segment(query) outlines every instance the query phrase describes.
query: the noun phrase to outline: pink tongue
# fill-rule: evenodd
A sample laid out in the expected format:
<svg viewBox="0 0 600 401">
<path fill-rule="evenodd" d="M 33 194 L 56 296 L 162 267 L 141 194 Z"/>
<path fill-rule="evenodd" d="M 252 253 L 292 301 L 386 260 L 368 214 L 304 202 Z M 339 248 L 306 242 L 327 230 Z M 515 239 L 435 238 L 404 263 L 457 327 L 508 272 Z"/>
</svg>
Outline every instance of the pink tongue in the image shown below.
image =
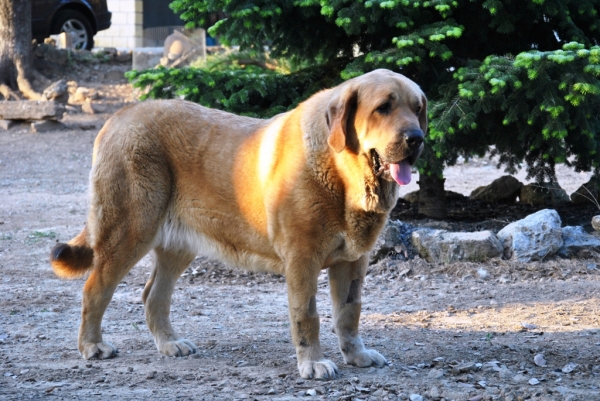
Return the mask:
<svg viewBox="0 0 600 401">
<path fill-rule="evenodd" d="M 390 174 L 399 185 L 406 185 L 410 183 L 411 179 L 411 169 L 410 164 L 406 161 L 402 161 L 397 164 L 389 164 Z"/>
</svg>

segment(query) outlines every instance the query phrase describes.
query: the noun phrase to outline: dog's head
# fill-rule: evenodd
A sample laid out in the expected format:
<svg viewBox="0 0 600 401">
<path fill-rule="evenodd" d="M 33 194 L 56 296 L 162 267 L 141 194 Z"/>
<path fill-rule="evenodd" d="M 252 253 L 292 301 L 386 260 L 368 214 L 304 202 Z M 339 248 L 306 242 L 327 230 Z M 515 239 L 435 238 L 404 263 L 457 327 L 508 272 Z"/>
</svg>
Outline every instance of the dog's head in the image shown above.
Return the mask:
<svg viewBox="0 0 600 401">
<path fill-rule="evenodd" d="M 427 131 L 427 99 L 417 84 L 400 74 L 379 69 L 348 81 L 337 88 L 327 110 L 327 121 L 330 131 L 327 144 L 336 152 L 348 151 L 368 158 L 374 175 L 389 181 L 395 181 L 400 185 L 409 184 L 411 177 L 411 167 L 417 160 L 423 149 L 424 136 Z"/>
</svg>

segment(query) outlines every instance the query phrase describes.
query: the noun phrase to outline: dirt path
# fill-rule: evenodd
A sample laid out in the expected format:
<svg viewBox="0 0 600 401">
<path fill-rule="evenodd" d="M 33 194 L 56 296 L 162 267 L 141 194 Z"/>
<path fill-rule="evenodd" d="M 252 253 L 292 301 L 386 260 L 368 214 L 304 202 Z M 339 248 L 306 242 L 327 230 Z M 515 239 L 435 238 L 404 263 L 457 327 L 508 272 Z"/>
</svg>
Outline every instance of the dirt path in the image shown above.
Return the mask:
<svg viewBox="0 0 600 401">
<path fill-rule="evenodd" d="M 48 264 L 48 252 L 56 241 L 67 241 L 83 227 L 87 211 L 87 181 L 94 138 L 106 115 L 95 115 L 85 121 L 97 128 L 86 130 L 74 128 L 81 122 L 73 117 L 67 130 L 34 135 L 18 127 L 0 134 L 0 364 L 0 399 L 23 399 L 262 399 L 421 400 L 485 400 L 600 400 L 600 260 L 551 260 L 543 263 L 519 264 L 497 261 L 487 264 L 430 265 L 419 259 L 408 262 L 385 260 L 372 268 L 366 282 L 361 324 L 364 342 L 386 355 L 391 365 L 383 369 L 358 369 L 343 365 L 331 327 L 327 279 L 321 276 L 318 299 L 324 351 L 341 369 L 341 378 L 326 382 L 299 380 L 289 330 L 284 278 L 232 270 L 198 258 L 177 285 L 171 312 L 176 330 L 200 346 L 198 355 L 177 359 L 158 355 L 146 325 L 141 300 L 141 291 L 150 271 L 151 257 L 144 258 L 120 284 L 104 319 L 104 337 L 118 346 L 121 352 L 116 359 L 84 361 L 78 354 L 76 344 L 83 280 L 63 281 L 55 277 Z M 537 366 L 533 359 L 542 353 L 547 366 Z M 466 173 L 475 178 L 481 171 L 474 168 Z M 484 174 L 480 185 L 491 181 Z"/>
</svg>

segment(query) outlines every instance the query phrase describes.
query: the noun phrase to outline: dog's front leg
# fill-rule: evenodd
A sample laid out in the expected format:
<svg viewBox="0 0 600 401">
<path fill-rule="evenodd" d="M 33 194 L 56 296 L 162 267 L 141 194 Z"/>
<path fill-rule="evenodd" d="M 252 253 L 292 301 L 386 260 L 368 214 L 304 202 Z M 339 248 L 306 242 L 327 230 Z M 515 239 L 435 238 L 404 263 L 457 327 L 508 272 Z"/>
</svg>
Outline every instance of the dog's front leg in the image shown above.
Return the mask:
<svg viewBox="0 0 600 401">
<path fill-rule="evenodd" d="M 346 363 L 360 367 L 376 366 L 381 367 L 388 363 L 386 359 L 377 351 L 365 347 L 358 333 L 359 320 L 361 311 L 361 300 L 362 284 L 365 276 L 368 263 L 368 255 L 364 255 L 356 261 L 339 263 L 330 267 L 328 272 L 329 274 L 330 288 L 333 310 L 334 329 L 338 337 L 341 352 Z"/>
<path fill-rule="evenodd" d="M 286 277 L 288 292 L 289 312 L 291 327 L 292 340 L 296 350 L 299 373 L 303 379 L 333 379 L 337 373 L 337 368 L 334 363 L 324 358 L 319 339 L 320 322 L 316 307 L 317 280 L 320 269 L 296 264 L 295 268 L 287 268 Z"/>
</svg>

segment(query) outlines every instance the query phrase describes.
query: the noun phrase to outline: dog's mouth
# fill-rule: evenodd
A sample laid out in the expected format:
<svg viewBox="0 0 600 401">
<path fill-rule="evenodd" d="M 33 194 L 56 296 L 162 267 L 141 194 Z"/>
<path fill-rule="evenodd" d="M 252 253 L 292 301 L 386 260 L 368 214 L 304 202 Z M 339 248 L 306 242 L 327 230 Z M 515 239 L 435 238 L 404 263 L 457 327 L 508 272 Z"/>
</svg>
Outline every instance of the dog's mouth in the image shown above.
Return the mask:
<svg viewBox="0 0 600 401">
<path fill-rule="evenodd" d="M 396 163 L 389 163 L 382 160 L 378 152 L 374 148 L 370 151 L 374 175 L 390 181 L 394 180 L 400 185 L 406 185 L 410 183 L 411 179 L 411 164 L 409 160 L 411 158 L 406 158 Z"/>
</svg>

